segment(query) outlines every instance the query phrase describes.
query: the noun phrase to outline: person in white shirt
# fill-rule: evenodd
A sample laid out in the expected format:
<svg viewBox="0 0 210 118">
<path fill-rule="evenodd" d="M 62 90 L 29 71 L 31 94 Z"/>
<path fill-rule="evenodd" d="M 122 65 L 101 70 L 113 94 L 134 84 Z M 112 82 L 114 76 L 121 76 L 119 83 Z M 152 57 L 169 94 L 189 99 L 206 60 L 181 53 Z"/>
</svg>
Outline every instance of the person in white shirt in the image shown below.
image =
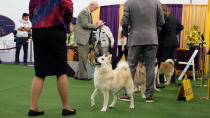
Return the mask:
<svg viewBox="0 0 210 118">
<path fill-rule="evenodd" d="M 29 39 L 29 34 L 31 31 L 31 24 L 28 20 L 29 18 L 29 14 L 25 13 L 23 13 L 22 18 L 22 19 L 18 21 L 17 25 L 17 29 L 16 40 L 15 39 L 16 43 L 16 47 L 15 62 L 17 64 L 19 64 L 19 58 L 20 50 L 22 46 L 20 45 L 23 45 L 24 55 L 24 59 L 23 57 L 24 63 L 24 65 L 27 65 L 27 58 L 28 48 L 28 44 L 27 40 Z"/>
<path fill-rule="evenodd" d="M 127 37 L 123 35 L 122 31 L 123 32 L 122 26 L 121 28 L 120 26 L 118 33 L 118 55 L 114 60 L 112 64 L 113 69 L 115 69 L 117 64 L 121 59 L 124 53 L 125 57 L 125 60 L 127 60 L 128 51 L 127 46 Z"/>
<path fill-rule="evenodd" d="M 104 24 L 102 20 L 99 20 L 98 23 L 101 24 L 103 24 L 97 29 L 96 34 L 95 49 L 95 56 L 97 57 L 101 56 L 105 54 L 105 55 L 109 54 L 109 47 L 113 48 L 114 46 L 114 39 L 111 31 L 109 27 L 105 25 Z M 110 43 L 111 41 L 111 45 Z"/>
</svg>

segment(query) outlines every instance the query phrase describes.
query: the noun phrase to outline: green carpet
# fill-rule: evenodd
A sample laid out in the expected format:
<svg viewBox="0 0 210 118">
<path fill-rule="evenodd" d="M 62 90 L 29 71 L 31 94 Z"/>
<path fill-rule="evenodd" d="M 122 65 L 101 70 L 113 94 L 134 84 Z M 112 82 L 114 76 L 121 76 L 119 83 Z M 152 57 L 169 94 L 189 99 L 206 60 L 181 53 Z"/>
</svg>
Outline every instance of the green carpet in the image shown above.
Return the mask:
<svg viewBox="0 0 210 118">
<path fill-rule="evenodd" d="M 200 100 L 199 99 L 200 96 L 206 96 L 207 92 L 207 88 L 193 86 L 193 90 L 195 98 L 189 102 L 181 101 L 176 101 L 176 98 L 179 87 L 177 84 L 172 84 L 160 92 L 155 92 L 154 95 L 155 102 L 148 104 L 141 98 L 140 94 L 134 93 L 135 105 L 135 109 L 129 109 L 129 102 L 126 102 L 118 100 L 115 108 L 111 109 L 108 109 L 106 113 L 99 112 L 102 107 L 103 99 L 101 94 L 96 97 L 96 106 L 92 108 L 90 106 L 90 96 L 94 89 L 93 85 L 93 81 L 82 81 L 69 78 L 69 100 L 70 106 L 74 108 L 79 112 L 74 116 L 69 116 L 76 118 L 210 118 L 210 101 Z M 31 84 L 34 74 L 33 67 L 28 67 L 20 65 L 4 65 L 0 64 L 0 118 L 22 118 L 27 117 L 27 113 L 30 105 L 30 90 Z M 39 117 L 42 118 L 57 118 L 61 117 L 61 104 L 57 90 L 56 83 L 56 76 L 47 77 L 45 83 L 40 99 L 39 104 L 39 108 L 45 111 L 45 115 Z M 193 85 L 200 83 L 200 81 L 192 82 Z M 112 100 L 111 93 L 110 96 L 110 104 Z"/>
</svg>

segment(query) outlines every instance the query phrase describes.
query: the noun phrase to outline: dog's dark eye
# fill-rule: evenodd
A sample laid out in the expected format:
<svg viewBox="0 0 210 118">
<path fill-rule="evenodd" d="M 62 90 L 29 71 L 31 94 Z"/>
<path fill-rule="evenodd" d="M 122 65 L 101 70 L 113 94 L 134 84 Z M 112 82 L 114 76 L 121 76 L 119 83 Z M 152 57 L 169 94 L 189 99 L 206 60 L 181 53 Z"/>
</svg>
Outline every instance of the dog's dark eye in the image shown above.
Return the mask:
<svg viewBox="0 0 210 118">
<path fill-rule="evenodd" d="M 104 60 L 104 58 L 101 59 Z"/>
</svg>

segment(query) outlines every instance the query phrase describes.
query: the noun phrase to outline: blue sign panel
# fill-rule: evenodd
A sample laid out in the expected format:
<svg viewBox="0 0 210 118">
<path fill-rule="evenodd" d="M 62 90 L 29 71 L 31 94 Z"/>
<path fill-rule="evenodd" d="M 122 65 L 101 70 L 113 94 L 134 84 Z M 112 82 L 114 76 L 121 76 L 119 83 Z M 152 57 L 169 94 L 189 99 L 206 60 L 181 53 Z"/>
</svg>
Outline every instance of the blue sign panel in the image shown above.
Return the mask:
<svg viewBox="0 0 210 118">
<path fill-rule="evenodd" d="M 15 24 L 10 18 L 0 15 L 0 37 L 6 36 L 7 35 L 13 32 L 15 28 Z"/>
</svg>

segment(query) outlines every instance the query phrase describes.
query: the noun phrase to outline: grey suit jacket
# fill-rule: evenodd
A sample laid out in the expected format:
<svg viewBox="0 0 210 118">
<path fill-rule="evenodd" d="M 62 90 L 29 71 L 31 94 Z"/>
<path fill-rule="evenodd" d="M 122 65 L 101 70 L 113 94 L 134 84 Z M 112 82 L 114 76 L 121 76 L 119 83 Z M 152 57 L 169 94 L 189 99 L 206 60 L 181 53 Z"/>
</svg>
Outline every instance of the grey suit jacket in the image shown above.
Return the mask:
<svg viewBox="0 0 210 118">
<path fill-rule="evenodd" d="M 74 39 L 77 44 L 85 45 L 88 44 L 91 32 L 94 29 L 96 29 L 96 25 L 92 24 L 91 21 L 92 23 L 92 18 L 90 12 L 89 14 L 88 8 L 86 8 L 80 12 L 77 18 L 75 33 Z"/>
<path fill-rule="evenodd" d="M 158 45 L 157 26 L 165 24 L 164 23 L 164 17 L 160 1 L 158 0 L 128 0 L 124 5 L 124 14 L 121 23 L 122 26 L 130 26 L 130 34 L 128 37 L 128 46 L 145 45 Z"/>
</svg>

